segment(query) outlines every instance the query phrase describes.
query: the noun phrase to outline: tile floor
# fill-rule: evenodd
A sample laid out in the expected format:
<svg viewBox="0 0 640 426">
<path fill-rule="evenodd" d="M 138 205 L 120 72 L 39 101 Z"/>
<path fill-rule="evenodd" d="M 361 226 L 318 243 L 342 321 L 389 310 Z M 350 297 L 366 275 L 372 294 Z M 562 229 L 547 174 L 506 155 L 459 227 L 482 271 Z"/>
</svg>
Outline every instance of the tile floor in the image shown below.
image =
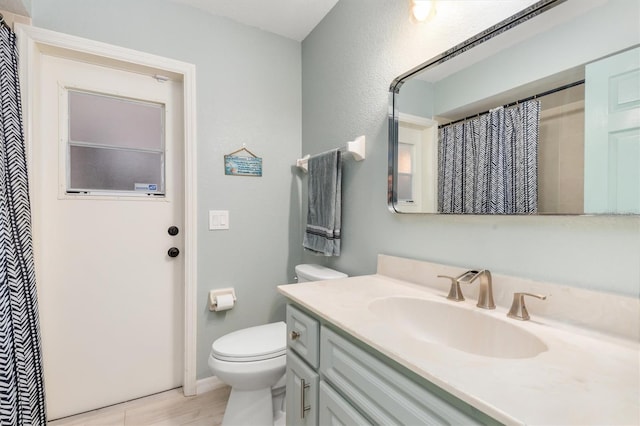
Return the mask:
<svg viewBox="0 0 640 426">
<path fill-rule="evenodd" d="M 85 413 L 49 422 L 47 426 L 144 426 L 148 425 L 163 426 L 212 426 L 221 424 L 225 408 L 231 388 L 223 383 L 195 397 L 185 397 L 180 388 L 153 395 L 143 398 Z"/>
</svg>

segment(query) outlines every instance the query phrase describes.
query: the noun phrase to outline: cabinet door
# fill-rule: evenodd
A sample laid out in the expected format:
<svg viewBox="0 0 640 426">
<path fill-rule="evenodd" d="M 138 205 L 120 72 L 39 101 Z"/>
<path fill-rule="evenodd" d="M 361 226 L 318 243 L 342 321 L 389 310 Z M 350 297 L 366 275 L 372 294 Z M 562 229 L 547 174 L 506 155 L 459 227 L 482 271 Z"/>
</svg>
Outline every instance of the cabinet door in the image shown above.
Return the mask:
<svg viewBox="0 0 640 426">
<path fill-rule="evenodd" d="M 287 426 L 294 426 L 318 425 L 318 397 L 319 375 L 307 365 L 295 354 L 290 351 L 287 354 L 286 387 L 286 422 Z"/>
<path fill-rule="evenodd" d="M 325 382 L 321 380 L 319 395 L 319 421 L 321 425 L 341 426 L 356 425 L 371 425 L 371 423 L 367 420 L 344 399 Z"/>
<path fill-rule="evenodd" d="M 470 417 L 440 397 L 356 346 L 331 330 L 321 327 L 321 371 L 323 378 L 348 399 L 377 424 L 386 425 L 449 425 L 453 424 L 478 425 L 483 422 Z"/>
<path fill-rule="evenodd" d="M 287 341 L 288 347 L 292 349 L 313 368 L 317 369 L 319 365 L 319 322 L 315 319 L 289 304 L 287 307 Z"/>
</svg>

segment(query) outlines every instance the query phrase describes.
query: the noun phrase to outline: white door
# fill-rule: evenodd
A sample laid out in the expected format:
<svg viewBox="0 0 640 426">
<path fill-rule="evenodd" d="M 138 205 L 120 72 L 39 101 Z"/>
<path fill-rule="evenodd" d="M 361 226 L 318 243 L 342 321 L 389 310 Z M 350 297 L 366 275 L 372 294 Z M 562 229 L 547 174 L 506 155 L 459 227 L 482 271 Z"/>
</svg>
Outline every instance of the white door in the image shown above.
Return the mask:
<svg viewBox="0 0 640 426">
<path fill-rule="evenodd" d="M 399 172 L 398 207 L 400 212 L 416 212 L 437 213 L 437 185 L 438 155 L 437 122 L 430 119 L 401 113 L 399 119 L 399 153 L 398 166 Z M 399 187 L 405 185 L 404 189 Z"/>
<path fill-rule="evenodd" d="M 585 89 L 585 213 L 640 213 L 640 48 L 635 48 L 586 66 Z"/>
<path fill-rule="evenodd" d="M 399 143 L 398 150 L 398 197 L 397 208 L 403 212 L 418 212 L 422 211 L 422 185 L 423 181 L 422 176 L 422 150 L 421 131 L 410 125 L 400 122 L 398 138 Z"/>
<path fill-rule="evenodd" d="M 39 99 L 35 108 L 36 133 L 31 154 L 34 240 L 36 256 L 48 418 L 55 419 L 181 386 L 183 374 L 183 313 L 184 287 L 183 256 L 169 257 L 168 248 L 183 249 L 183 160 L 182 83 L 170 81 L 161 82 L 140 71 L 133 72 L 42 54 L 40 61 Z M 131 149 L 120 158 L 119 143 L 131 105 L 160 109 L 163 132 L 160 152 L 139 148 Z M 120 103 L 111 114 L 118 124 L 98 125 L 98 133 L 117 139 L 109 142 L 80 140 L 69 149 L 69 139 L 79 139 L 68 130 L 73 108 L 81 112 L 102 108 L 100 100 Z M 93 174 L 109 174 L 116 178 L 145 166 L 145 157 L 162 158 L 157 182 L 149 178 L 123 189 L 94 190 Z M 112 157 L 107 167 L 92 162 L 102 154 Z M 72 97 L 78 94 L 91 98 L 80 104 Z M 174 236 L 168 234 L 169 226 L 176 226 L 180 232 Z M 82 150 L 99 152 L 99 155 L 77 155 Z M 85 177 L 73 182 L 77 173 Z M 134 125 L 131 131 L 141 130 Z"/>
</svg>

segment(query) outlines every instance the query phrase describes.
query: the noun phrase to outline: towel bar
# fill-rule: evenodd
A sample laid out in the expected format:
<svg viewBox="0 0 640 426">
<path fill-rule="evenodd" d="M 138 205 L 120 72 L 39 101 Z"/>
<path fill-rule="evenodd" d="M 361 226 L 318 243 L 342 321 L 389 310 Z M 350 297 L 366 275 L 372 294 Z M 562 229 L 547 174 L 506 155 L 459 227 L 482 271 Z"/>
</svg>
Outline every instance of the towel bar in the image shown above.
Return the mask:
<svg viewBox="0 0 640 426">
<path fill-rule="evenodd" d="M 346 146 L 340 148 L 340 151 L 344 153 L 351 154 L 356 161 L 361 161 L 365 159 L 365 136 L 363 135 L 358 137 L 353 141 L 346 142 Z M 296 161 L 296 166 L 300 168 L 305 172 L 309 171 L 308 170 L 308 160 L 310 157 L 310 155 L 305 155 L 304 157 Z"/>
</svg>

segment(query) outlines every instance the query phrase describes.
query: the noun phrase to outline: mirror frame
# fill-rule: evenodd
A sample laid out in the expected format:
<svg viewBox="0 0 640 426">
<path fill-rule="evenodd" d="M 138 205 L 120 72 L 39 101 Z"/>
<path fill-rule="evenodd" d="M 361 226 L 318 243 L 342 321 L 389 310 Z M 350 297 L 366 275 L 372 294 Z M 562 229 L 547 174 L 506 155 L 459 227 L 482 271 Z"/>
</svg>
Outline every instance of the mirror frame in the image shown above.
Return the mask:
<svg viewBox="0 0 640 426">
<path fill-rule="evenodd" d="M 396 167 L 398 154 L 399 111 L 397 107 L 397 97 L 402 86 L 406 80 L 428 69 L 432 68 L 457 56 L 549 10 L 567 1 L 568 0 L 541 0 L 457 45 L 434 57 L 395 78 L 390 86 L 389 93 L 390 110 L 389 117 L 388 172 L 388 193 L 387 200 L 389 210 L 394 213 L 403 214 L 427 214 L 431 215 L 440 214 L 436 212 L 404 212 L 396 209 L 397 201 L 397 194 L 398 176 Z M 445 215 L 474 216 L 484 215 L 499 216 L 582 216 L 585 214 L 563 214 L 559 213 L 527 215 L 477 214 L 450 214 Z"/>
</svg>

